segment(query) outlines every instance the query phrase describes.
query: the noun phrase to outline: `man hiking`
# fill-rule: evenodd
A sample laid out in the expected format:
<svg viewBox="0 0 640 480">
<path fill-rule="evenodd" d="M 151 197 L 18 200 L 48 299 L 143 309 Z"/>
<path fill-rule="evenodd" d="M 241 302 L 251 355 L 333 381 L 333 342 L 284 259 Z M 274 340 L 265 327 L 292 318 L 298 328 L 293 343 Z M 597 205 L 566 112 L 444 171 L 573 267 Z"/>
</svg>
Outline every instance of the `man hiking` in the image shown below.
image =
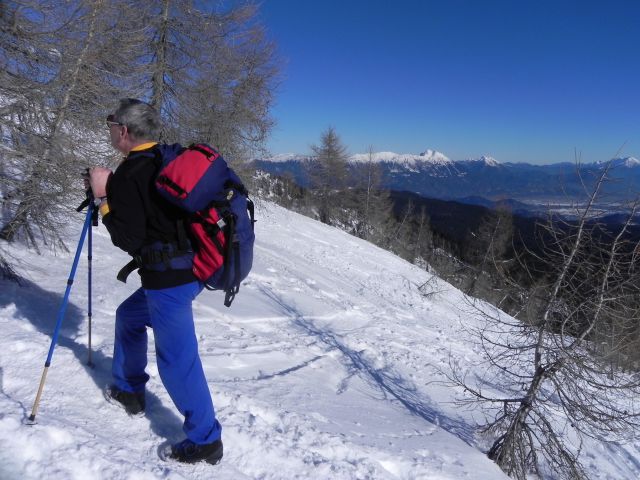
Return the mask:
<svg viewBox="0 0 640 480">
<path fill-rule="evenodd" d="M 185 440 L 171 446 L 165 453 L 167 458 L 187 463 L 206 461 L 214 465 L 222 459 L 221 426 L 217 419 L 199 355 L 191 303 L 204 287 L 192 273 L 192 252 L 184 231 L 185 212 L 162 198 L 156 190 L 154 183 L 162 162 L 162 146 L 156 141 L 162 128 L 158 112 L 147 103 L 133 99 L 123 99 L 115 112 L 106 118 L 112 146 L 126 156 L 114 173 L 102 166 L 89 169 L 89 183 L 95 198 L 100 200 L 99 211 L 114 244 L 137 259 L 142 286 L 117 308 L 112 370 L 113 382 L 104 393 L 109 402 L 122 406 L 129 415 L 142 415 L 145 408 L 145 385 L 149 378 L 145 370 L 147 362 L 147 327 L 153 328 L 158 369 L 162 382 L 178 410 L 184 417 Z"/>
</svg>

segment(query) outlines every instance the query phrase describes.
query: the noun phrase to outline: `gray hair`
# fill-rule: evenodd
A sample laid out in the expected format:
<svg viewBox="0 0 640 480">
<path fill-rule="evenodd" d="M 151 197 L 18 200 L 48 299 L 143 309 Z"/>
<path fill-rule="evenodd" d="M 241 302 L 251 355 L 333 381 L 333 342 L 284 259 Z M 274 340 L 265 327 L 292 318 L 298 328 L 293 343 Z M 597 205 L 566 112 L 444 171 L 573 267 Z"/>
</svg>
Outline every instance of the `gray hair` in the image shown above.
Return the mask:
<svg viewBox="0 0 640 480">
<path fill-rule="evenodd" d="M 156 109 L 149 104 L 140 100 L 131 98 L 120 99 L 120 104 L 114 115 L 115 120 L 127 127 L 130 136 L 135 140 L 158 140 L 162 126 L 160 117 Z"/>
</svg>

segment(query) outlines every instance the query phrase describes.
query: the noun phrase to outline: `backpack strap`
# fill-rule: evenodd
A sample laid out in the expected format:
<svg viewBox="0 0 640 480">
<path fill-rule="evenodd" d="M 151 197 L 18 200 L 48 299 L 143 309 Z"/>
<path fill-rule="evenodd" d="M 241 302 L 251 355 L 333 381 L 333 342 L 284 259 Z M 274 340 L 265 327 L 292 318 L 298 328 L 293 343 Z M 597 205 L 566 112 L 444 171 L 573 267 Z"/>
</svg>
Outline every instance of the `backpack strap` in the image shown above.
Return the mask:
<svg viewBox="0 0 640 480">
<path fill-rule="evenodd" d="M 191 144 L 187 149 L 197 151 L 205 155 L 208 159 L 215 156 L 216 158 L 219 157 L 219 153 L 215 150 L 207 145 L 203 144 Z"/>
<path fill-rule="evenodd" d="M 225 259 L 224 286 L 225 296 L 224 305 L 229 308 L 240 288 L 241 264 L 240 244 L 235 227 L 235 218 L 231 215 L 231 227 L 227 232 L 227 255 Z M 254 214 L 254 203 L 247 197 L 247 207 L 250 217 L 252 230 L 253 230 L 255 221 Z M 234 285 L 229 284 L 229 263 L 233 254 L 234 272 Z M 248 194 L 244 186 L 240 185 L 245 191 L 244 195 Z"/>
<path fill-rule="evenodd" d="M 251 225 L 252 230 L 254 230 L 254 225 L 256 222 L 254 215 L 254 204 L 252 200 L 248 198 L 247 199 L 247 209 L 249 213 L 250 217 Z"/>
<path fill-rule="evenodd" d="M 240 281 L 239 280 L 241 271 L 240 264 L 240 246 L 236 232 L 236 223 L 235 216 L 231 213 L 228 200 L 209 205 L 220 209 L 222 214 L 220 220 L 214 225 L 202 221 L 203 227 L 215 245 L 218 250 L 223 256 L 223 273 L 222 282 L 225 295 L 224 305 L 229 308 L 239 290 Z M 220 244 L 217 238 L 217 233 L 223 231 L 225 239 L 225 244 L 224 249 Z M 230 279 L 231 262 L 233 264 L 235 281 L 232 285 Z M 209 290 L 215 289 L 205 283 L 205 287 Z"/>
<path fill-rule="evenodd" d="M 232 302 L 239 291 L 240 286 L 240 282 L 239 280 L 241 272 L 240 263 L 240 247 L 239 242 L 235 241 L 232 246 L 234 258 L 235 281 L 233 285 L 228 285 L 228 274 L 229 273 L 225 272 L 225 297 L 224 304 L 226 307 L 230 307 Z"/>
<path fill-rule="evenodd" d="M 117 275 L 117 280 L 122 281 L 120 282 L 126 283 L 128 277 L 131 273 L 139 268 L 138 262 L 134 258 L 123 267 L 120 270 Z"/>
<path fill-rule="evenodd" d="M 193 257 L 193 252 L 190 248 L 190 246 L 186 249 L 181 249 L 179 244 L 174 242 L 165 243 L 161 242 L 157 242 L 153 244 L 143 247 L 140 253 L 134 256 L 132 260 L 123 267 L 117 274 L 117 279 L 125 283 L 129 275 L 137 269 L 142 268 L 153 271 L 163 271 L 175 269 L 187 269 L 191 268 Z"/>
<path fill-rule="evenodd" d="M 239 290 L 240 259 L 239 250 L 239 244 L 235 230 L 236 230 L 236 223 L 233 215 L 229 215 L 229 226 L 226 232 L 226 244 L 225 242 L 226 253 L 224 263 L 224 279 L 223 283 L 224 287 L 225 295 L 224 305 L 229 308 L 235 296 L 235 295 Z M 235 279 L 234 285 L 230 285 L 230 271 L 231 256 L 234 255 Z"/>
</svg>

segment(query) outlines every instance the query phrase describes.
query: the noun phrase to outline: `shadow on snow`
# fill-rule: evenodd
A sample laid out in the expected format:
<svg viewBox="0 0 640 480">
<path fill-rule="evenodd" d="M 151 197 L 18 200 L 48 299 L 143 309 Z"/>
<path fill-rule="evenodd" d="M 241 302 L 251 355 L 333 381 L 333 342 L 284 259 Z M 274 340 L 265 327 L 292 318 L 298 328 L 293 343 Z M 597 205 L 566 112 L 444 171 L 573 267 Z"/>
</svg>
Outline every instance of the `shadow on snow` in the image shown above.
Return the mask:
<svg viewBox="0 0 640 480">
<path fill-rule="evenodd" d="M 6 280 L 0 280 L 0 308 L 15 304 L 17 316 L 25 318 L 41 333 L 53 337 L 57 319 L 64 295 L 47 291 L 27 279 L 19 278 L 17 282 Z M 100 393 L 111 380 L 111 371 L 112 357 L 99 350 L 92 349 L 91 357 L 94 367 L 87 365 L 89 352 L 88 346 L 78 342 L 76 338 L 84 332 L 83 322 L 88 321 L 85 311 L 69 301 L 61 327 L 56 348 L 53 352 L 50 369 L 55 368 L 56 349 L 65 348 L 71 351 L 83 366 L 88 375 L 94 382 Z M 147 390 L 146 395 L 147 404 L 146 415 L 152 429 L 157 435 L 166 438 L 178 438 L 182 432 L 182 422 L 172 409 L 163 406 L 161 400 L 154 394 Z M 34 398 L 38 387 L 39 378 L 34 378 Z M 46 360 L 48 352 L 48 348 L 42 352 L 43 367 Z M 25 401 L 18 401 L 27 417 L 28 413 L 25 405 Z M 46 383 L 42 396 L 46 398 Z"/>
<path fill-rule="evenodd" d="M 288 317 L 292 319 L 293 323 L 308 334 L 317 338 L 326 345 L 341 352 L 344 357 L 348 362 L 349 371 L 360 373 L 365 380 L 375 388 L 379 389 L 384 396 L 395 400 L 405 407 L 409 412 L 439 426 L 448 432 L 456 436 L 469 445 L 474 446 L 474 429 L 464 421 L 444 415 L 427 399 L 421 397 L 417 389 L 390 368 L 379 369 L 374 367 L 364 357 L 362 352 L 351 349 L 346 345 L 332 332 L 318 328 L 298 310 L 289 304 L 272 290 L 261 285 L 260 291 L 277 304 Z"/>
</svg>

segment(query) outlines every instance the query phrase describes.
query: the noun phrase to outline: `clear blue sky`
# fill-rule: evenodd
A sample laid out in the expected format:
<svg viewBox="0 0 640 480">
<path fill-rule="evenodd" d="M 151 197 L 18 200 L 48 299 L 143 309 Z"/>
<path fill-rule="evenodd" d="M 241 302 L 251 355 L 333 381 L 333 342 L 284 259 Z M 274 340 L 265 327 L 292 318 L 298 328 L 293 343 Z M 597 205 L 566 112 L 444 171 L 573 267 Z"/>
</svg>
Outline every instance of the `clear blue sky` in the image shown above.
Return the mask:
<svg viewBox="0 0 640 480">
<path fill-rule="evenodd" d="M 273 114 L 277 123 L 268 146 L 272 153 L 307 153 L 328 126 L 334 126 L 351 153 L 363 153 L 371 144 L 377 152 L 418 153 L 428 148 L 440 151 L 455 160 L 490 155 L 502 162 L 550 163 L 573 160 L 576 148 L 585 162 L 610 159 L 625 144 L 620 155 L 640 157 L 640 0 L 540 0 L 536 1 L 462 0 L 263 0 L 260 15 L 284 62 L 283 77 Z"/>
</svg>

